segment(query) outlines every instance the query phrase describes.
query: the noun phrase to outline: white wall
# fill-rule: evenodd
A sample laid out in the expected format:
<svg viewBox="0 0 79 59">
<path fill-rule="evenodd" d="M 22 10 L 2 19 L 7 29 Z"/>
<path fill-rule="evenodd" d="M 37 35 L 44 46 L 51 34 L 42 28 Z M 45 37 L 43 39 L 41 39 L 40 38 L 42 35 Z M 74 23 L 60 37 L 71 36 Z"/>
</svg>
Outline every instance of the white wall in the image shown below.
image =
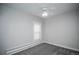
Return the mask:
<svg viewBox="0 0 79 59">
<path fill-rule="evenodd" d="M 16 9 L 4 7 L 3 10 L 2 21 L 2 25 L 1 25 L 3 30 L 2 31 L 4 36 L 3 37 L 3 41 L 4 49 L 9 53 L 11 53 L 7 51 L 11 51 L 11 50 L 20 48 L 24 46 L 27 46 L 31 44 L 32 45 L 36 43 L 36 44 L 41 42 L 41 40 L 35 41 L 34 41 L 33 37 L 34 39 L 33 34 L 34 34 L 33 31 L 33 25 L 34 21 L 36 21 L 42 23 L 40 18 L 33 16 L 23 12 L 16 10 Z"/>
<path fill-rule="evenodd" d="M 44 32 L 44 42 L 46 42 L 50 44 L 54 44 L 60 46 L 64 46 L 62 47 L 74 49 L 79 51 L 79 17 L 78 19 L 79 15 L 77 11 L 70 11 L 56 16 L 54 16 L 45 20 L 45 26 L 43 30 Z"/>
</svg>

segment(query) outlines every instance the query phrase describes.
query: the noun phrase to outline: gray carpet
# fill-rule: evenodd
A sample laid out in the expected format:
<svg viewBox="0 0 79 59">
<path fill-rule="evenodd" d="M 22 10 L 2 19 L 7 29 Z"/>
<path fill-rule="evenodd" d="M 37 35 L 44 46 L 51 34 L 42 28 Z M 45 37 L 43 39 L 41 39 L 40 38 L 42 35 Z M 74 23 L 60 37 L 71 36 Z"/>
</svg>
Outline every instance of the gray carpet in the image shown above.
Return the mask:
<svg viewBox="0 0 79 59">
<path fill-rule="evenodd" d="M 64 48 L 52 45 L 45 43 L 41 43 L 43 44 L 40 44 L 34 47 L 30 48 L 26 50 L 24 50 L 18 53 L 12 54 L 15 55 L 79 55 L 79 52 L 71 50 Z"/>
</svg>

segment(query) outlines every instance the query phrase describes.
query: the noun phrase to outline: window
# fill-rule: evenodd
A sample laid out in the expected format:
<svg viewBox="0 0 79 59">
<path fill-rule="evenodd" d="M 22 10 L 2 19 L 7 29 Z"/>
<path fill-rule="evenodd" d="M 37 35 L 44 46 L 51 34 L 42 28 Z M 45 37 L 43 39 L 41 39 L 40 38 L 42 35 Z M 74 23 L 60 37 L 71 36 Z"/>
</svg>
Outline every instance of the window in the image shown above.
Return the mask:
<svg viewBox="0 0 79 59">
<path fill-rule="evenodd" d="M 34 22 L 34 40 L 38 40 L 41 39 L 41 24 L 37 22 Z"/>
</svg>

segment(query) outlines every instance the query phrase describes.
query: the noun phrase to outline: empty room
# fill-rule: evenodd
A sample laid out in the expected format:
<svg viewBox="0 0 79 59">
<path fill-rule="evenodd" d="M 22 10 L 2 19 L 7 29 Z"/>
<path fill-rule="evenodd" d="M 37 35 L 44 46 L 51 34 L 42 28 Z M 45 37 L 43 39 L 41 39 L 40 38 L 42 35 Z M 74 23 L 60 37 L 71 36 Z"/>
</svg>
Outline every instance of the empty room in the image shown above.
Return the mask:
<svg viewBox="0 0 79 59">
<path fill-rule="evenodd" d="M 0 55 L 79 55 L 79 4 L 77 3 L 0 3 Z"/>
</svg>

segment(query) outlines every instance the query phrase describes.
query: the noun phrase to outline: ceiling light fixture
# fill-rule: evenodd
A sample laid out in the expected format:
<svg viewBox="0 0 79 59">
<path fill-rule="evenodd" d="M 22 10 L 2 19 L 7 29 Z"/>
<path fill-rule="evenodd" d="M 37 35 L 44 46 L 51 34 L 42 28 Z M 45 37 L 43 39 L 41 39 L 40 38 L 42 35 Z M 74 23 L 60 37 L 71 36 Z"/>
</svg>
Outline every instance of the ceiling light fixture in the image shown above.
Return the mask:
<svg viewBox="0 0 79 59">
<path fill-rule="evenodd" d="M 43 18 L 44 17 L 48 16 L 48 14 L 45 10 L 42 14 Z"/>
<path fill-rule="evenodd" d="M 43 17 L 47 17 L 48 16 L 47 9 L 48 8 L 43 8 L 42 18 Z"/>
</svg>

